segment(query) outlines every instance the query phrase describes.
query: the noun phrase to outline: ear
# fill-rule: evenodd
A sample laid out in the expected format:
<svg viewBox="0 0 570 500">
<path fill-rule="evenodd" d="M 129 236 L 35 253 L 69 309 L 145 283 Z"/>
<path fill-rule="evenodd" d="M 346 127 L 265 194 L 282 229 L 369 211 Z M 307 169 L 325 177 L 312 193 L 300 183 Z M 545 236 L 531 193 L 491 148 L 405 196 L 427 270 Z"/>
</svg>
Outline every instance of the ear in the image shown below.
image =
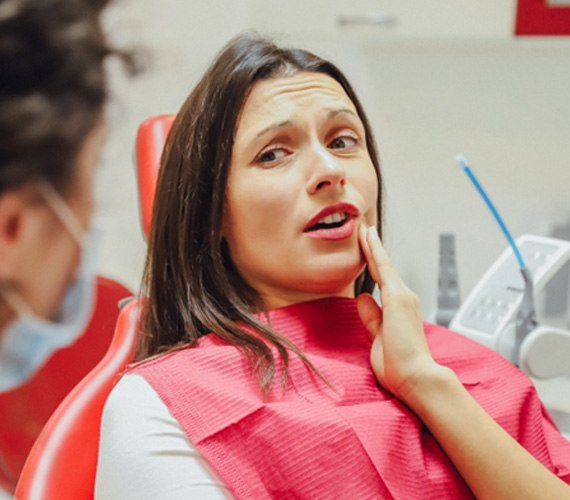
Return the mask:
<svg viewBox="0 0 570 500">
<path fill-rule="evenodd" d="M 27 208 L 29 201 L 26 197 L 23 190 L 11 190 L 0 194 L 0 281 L 6 281 L 11 279 L 17 266 L 18 257 L 21 251 L 21 247 L 23 238 L 23 226 L 26 218 Z"/>
</svg>

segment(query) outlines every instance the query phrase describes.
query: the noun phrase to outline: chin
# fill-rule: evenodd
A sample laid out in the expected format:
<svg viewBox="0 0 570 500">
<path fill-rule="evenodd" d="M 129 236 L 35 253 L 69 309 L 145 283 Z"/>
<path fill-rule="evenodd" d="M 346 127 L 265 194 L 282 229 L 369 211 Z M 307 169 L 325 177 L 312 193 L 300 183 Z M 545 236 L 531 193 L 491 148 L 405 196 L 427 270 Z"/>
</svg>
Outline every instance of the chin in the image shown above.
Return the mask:
<svg viewBox="0 0 570 500">
<path fill-rule="evenodd" d="M 306 291 L 312 293 L 321 293 L 333 296 L 338 295 L 346 295 L 346 291 L 350 290 L 351 297 L 353 294 L 355 281 L 365 268 L 364 262 L 358 262 L 351 265 L 337 266 L 323 266 L 318 270 L 313 268 L 310 273 L 307 273 L 301 286 L 307 289 Z"/>
</svg>

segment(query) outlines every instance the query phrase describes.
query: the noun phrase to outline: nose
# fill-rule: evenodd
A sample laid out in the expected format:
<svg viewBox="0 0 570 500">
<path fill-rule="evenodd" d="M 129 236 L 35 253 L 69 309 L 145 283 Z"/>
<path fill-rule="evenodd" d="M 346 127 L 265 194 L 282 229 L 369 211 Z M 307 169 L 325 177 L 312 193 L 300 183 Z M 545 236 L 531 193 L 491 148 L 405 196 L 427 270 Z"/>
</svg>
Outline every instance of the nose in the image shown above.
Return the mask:
<svg viewBox="0 0 570 500">
<path fill-rule="evenodd" d="M 336 158 L 323 148 L 319 148 L 313 152 L 309 160 L 310 173 L 307 185 L 307 191 L 312 195 L 324 190 L 333 190 L 342 188 L 345 184 L 346 180 L 346 173 L 342 165 L 337 158 Z"/>
</svg>

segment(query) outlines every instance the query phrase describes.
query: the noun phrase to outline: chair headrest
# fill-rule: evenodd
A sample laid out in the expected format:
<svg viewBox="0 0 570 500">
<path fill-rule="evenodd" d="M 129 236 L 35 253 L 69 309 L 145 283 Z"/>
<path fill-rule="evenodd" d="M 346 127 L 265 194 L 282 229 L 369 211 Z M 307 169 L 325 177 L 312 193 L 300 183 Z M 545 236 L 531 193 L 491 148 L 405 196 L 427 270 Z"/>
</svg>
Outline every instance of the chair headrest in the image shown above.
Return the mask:
<svg viewBox="0 0 570 500">
<path fill-rule="evenodd" d="M 136 164 L 142 227 L 145 238 L 148 238 L 151 224 L 152 215 L 155 191 L 163 148 L 175 117 L 175 114 L 163 114 L 148 118 L 139 126 L 136 141 Z"/>
</svg>

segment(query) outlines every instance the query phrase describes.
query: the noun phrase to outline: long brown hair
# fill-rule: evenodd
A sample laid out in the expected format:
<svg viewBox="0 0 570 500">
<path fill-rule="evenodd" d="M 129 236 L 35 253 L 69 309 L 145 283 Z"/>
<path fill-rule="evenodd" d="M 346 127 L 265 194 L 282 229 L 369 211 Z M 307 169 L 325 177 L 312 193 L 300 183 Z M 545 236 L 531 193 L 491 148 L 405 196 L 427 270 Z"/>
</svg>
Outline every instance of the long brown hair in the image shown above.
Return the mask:
<svg viewBox="0 0 570 500">
<path fill-rule="evenodd" d="M 136 358 L 142 360 L 156 354 L 182 347 L 193 346 L 200 337 L 210 332 L 241 350 L 247 357 L 263 388 L 267 390 L 273 381 L 275 369 L 270 345 L 274 346 L 283 360 L 286 372 L 289 349 L 308 362 L 304 355 L 291 342 L 255 319 L 254 314 L 259 308 L 260 300 L 255 290 L 245 282 L 232 264 L 227 247 L 221 233 L 228 173 L 237 121 L 244 103 L 254 83 L 260 80 L 292 75 L 302 71 L 324 73 L 339 82 L 355 106 L 366 132 L 366 143 L 381 186 L 381 179 L 378 156 L 368 120 L 360 103 L 347 79 L 335 65 L 305 50 L 282 48 L 260 36 L 248 34 L 233 39 L 219 54 L 179 111 L 165 145 L 156 192 L 142 291 L 147 300 Z M 356 281 L 355 294 L 372 290 L 373 282 L 366 269 Z M 378 201 L 378 221 L 382 215 L 381 195 Z M 244 329 L 245 324 L 260 334 L 253 335 Z"/>
</svg>

